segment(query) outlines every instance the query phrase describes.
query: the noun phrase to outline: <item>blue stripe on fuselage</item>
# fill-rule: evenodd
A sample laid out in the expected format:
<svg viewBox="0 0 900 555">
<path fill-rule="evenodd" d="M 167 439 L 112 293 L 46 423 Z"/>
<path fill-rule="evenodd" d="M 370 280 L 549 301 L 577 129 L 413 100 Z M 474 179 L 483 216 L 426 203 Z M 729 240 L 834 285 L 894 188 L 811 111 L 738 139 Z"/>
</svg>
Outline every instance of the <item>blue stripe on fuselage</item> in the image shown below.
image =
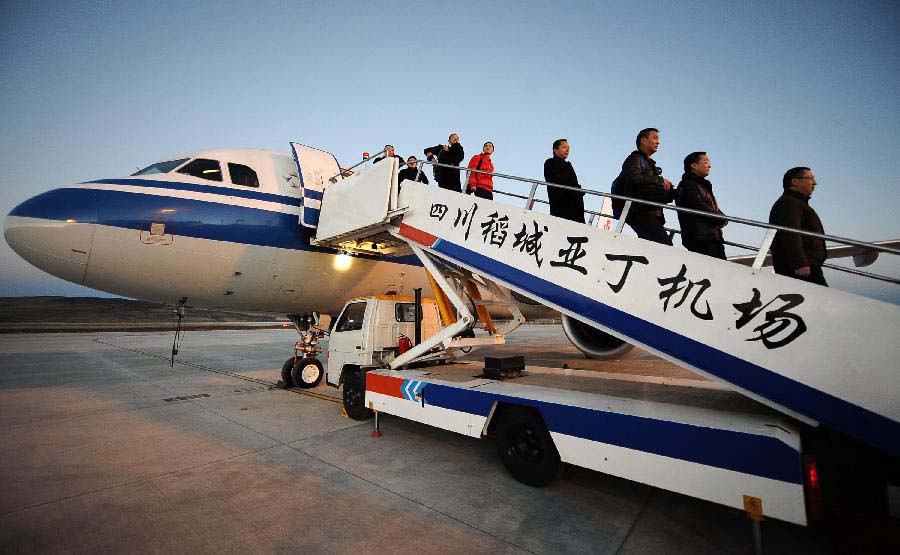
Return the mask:
<svg viewBox="0 0 900 555">
<path fill-rule="evenodd" d="M 775 437 L 738 432 L 632 415 L 565 405 L 430 383 L 426 383 L 423 393 L 428 405 L 486 417 L 495 401 L 537 408 L 550 431 L 575 437 L 734 471 L 797 484 L 801 483 L 801 468 L 799 452 Z"/>
<path fill-rule="evenodd" d="M 310 245 L 311 230 L 299 225 L 297 215 L 235 205 L 153 194 L 150 188 L 146 194 L 102 189 L 62 188 L 32 198 L 16 207 L 9 215 L 56 220 L 66 220 L 71 211 L 61 211 L 60 206 L 76 206 L 90 202 L 92 208 L 96 202 L 97 211 L 91 222 L 107 226 L 139 230 L 148 229 L 148 221 L 164 221 L 172 223 L 171 231 L 177 236 L 181 236 L 286 249 L 334 254 L 335 250 Z M 356 254 L 360 258 L 409 265 L 422 266 L 416 256 L 393 257 Z"/>
<path fill-rule="evenodd" d="M 208 185 L 191 183 L 141 179 L 101 179 L 89 182 L 85 184 L 101 184 L 124 185 L 206 193 L 224 195 L 235 197 L 279 203 L 298 207 L 302 205 L 302 199 L 288 196 L 249 190 L 243 188 Z"/>
<path fill-rule="evenodd" d="M 10 211 L 9 216 L 28 217 L 59 221 L 73 220 L 82 223 L 97 223 L 97 208 L 96 201 L 93 191 L 83 188 L 65 188 L 50 190 L 30 198 L 15 207 Z"/>
<path fill-rule="evenodd" d="M 872 444 L 896 456 L 900 456 L 900 423 L 822 391 L 652 323 L 490 258 L 445 240 L 440 240 L 431 248 L 478 271 L 517 286 L 529 294 L 613 329 L 624 335 L 735 385 L 822 423 Z"/>
</svg>

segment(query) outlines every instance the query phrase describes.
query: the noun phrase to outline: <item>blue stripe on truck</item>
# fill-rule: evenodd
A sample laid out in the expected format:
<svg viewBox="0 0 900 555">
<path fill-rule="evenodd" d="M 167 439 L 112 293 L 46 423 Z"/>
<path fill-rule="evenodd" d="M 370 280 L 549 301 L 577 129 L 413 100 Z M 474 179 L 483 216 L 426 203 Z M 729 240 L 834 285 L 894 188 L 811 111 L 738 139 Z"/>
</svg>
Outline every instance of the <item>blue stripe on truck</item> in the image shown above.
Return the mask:
<svg viewBox="0 0 900 555">
<path fill-rule="evenodd" d="M 706 427 L 676 422 L 533 400 L 425 382 L 426 404 L 447 409 L 486 417 L 495 401 L 516 405 L 533 407 L 539 411 L 550 431 L 566 435 L 705 465 L 796 484 L 802 483 L 800 453 L 782 441 L 772 437 Z"/>
</svg>

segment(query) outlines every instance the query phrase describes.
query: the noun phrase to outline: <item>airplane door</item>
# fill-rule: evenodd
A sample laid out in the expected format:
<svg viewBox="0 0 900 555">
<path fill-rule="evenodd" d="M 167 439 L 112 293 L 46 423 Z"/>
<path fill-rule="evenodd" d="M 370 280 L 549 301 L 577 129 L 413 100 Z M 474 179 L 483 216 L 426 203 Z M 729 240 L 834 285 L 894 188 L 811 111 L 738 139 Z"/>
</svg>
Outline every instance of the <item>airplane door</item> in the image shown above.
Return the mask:
<svg viewBox="0 0 900 555">
<path fill-rule="evenodd" d="M 318 223 L 321 202 L 325 188 L 330 184 L 329 179 L 335 176 L 341 179 L 340 175 L 341 170 L 335 157 L 330 153 L 303 145 L 292 142 L 290 143 L 296 164 L 303 194 L 303 210 L 300 220 L 301 224 L 307 227 L 315 228 Z"/>
<path fill-rule="evenodd" d="M 363 326 L 368 304 L 365 300 L 348 304 L 342 312 L 329 336 L 328 383 L 337 384 L 340 376 L 341 369 L 348 364 L 364 365 L 370 362 L 367 354 L 369 350 L 366 341 L 371 339 L 366 337 L 366 331 Z"/>
</svg>

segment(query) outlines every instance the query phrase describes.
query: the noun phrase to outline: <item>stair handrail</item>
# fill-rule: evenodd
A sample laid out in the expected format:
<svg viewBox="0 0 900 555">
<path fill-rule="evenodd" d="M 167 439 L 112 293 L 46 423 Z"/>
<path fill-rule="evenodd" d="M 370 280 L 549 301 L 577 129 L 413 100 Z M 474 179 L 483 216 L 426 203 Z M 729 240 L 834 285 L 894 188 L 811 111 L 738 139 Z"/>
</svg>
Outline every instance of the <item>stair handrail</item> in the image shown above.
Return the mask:
<svg viewBox="0 0 900 555">
<path fill-rule="evenodd" d="M 360 161 L 353 165 L 347 168 L 340 168 L 340 164 L 338 166 L 340 170 L 337 174 L 329 178 L 329 182 L 333 184 L 337 182 L 337 178 L 341 176 L 346 177 L 350 171 L 374 158 L 386 153 L 386 149 L 382 149 L 381 151 L 372 156 L 365 157 Z"/>
<path fill-rule="evenodd" d="M 775 231 L 783 231 L 849 245 L 858 246 L 895 255 L 900 255 L 900 249 L 887 246 L 876 243 L 857 240 L 839 236 L 802 230 L 755 220 L 667 204 L 616 194 L 584 188 L 578 188 L 560 184 L 556 184 L 537 179 L 444 164 L 427 160 L 419 160 L 419 163 L 428 164 L 433 166 L 483 174 L 532 184 L 531 192 L 528 197 L 495 189 L 494 192 L 527 200 L 526 208 L 530 210 L 536 201 L 545 202 L 535 197 L 539 185 L 626 201 L 617 231 L 621 231 L 631 202 L 674 211 L 715 218 L 750 226 L 770 230 L 766 237 L 774 236 Z M 771 239 L 764 239 L 766 253 L 771 243 Z"/>
</svg>

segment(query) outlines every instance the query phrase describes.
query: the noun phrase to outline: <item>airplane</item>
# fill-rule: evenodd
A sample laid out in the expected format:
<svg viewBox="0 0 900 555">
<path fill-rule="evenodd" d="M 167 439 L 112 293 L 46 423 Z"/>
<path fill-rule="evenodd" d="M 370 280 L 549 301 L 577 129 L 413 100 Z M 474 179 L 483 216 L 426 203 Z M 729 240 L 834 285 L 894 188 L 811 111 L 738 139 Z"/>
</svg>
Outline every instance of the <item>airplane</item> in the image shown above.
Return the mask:
<svg viewBox="0 0 900 555">
<path fill-rule="evenodd" d="M 312 245 L 319 201 L 327 179 L 344 173 L 333 154 L 292 142 L 293 156 L 279 151 L 252 149 L 218 149 L 198 150 L 170 156 L 125 177 L 99 179 L 53 189 L 21 202 L 5 217 L 4 236 L 11 249 L 34 266 L 64 280 L 120 296 L 177 306 L 286 314 L 292 316 L 318 313 L 335 315 L 349 298 L 373 295 L 408 295 L 416 288 L 431 289 L 423 268 L 415 256 L 391 257 L 376 251 L 348 253 Z M 520 310 L 529 318 L 553 317 L 557 313 L 517 294 Z M 631 346 L 609 335 L 607 343 Z M 608 354 L 604 345 L 592 349 L 598 355 Z M 578 337 L 575 344 L 593 348 Z"/>
<path fill-rule="evenodd" d="M 68 281 L 116 295 L 176 306 L 286 314 L 301 321 L 313 312 L 336 315 L 347 299 L 372 295 L 407 295 L 415 288 L 431 289 L 424 270 L 415 256 L 391 257 L 378 251 L 378 244 L 350 253 L 312 245 L 322 193 L 331 178 L 340 179 L 346 172 L 330 152 L 291 142 L 292 153 L 254 149 L 218 149 L 198 150 L 164 158 L 129 176 L 88 181 L 47 191 L 17 205 L 4 220 L 4 238 L 15 252 L 37 268 Z M 626 341 L 563 315 L 561 324 L 568 339 L 589 358 L 616 359 L 632 348 Z M 529 318 L 552 317 L 559 313 L 514 293 L 519 309 Z M 856 249 L 842 254 L 863 257 L 868 265 L 875 258 Z"/>
</svg>

